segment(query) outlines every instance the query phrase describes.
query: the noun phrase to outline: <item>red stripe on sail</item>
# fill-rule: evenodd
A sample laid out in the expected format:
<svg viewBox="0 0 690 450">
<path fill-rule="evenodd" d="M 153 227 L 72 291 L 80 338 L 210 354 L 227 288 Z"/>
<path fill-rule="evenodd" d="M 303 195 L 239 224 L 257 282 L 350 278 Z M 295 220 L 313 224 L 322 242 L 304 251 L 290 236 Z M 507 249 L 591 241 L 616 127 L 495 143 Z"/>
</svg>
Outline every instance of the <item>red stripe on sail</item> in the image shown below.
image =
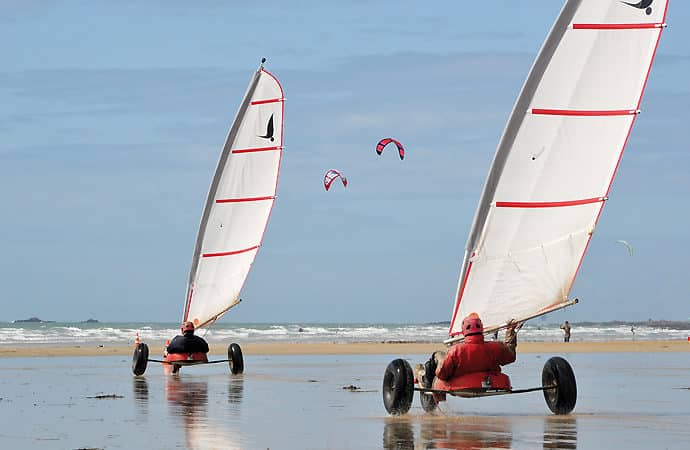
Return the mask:
<svg viewBox="0 0 690 450">
<path fill-rule="evenodd" d="M 578 24 L 573 24 L 571 28 L 576 29 L 601 30 L 616 30 L 639 29 L 653 29 L 665 27 L 663 23 L 617 23 L 613 24 L 601 23 L 580 23 Z"/>
<path fill-rule="evenodd" d="M 285 104 L 284 97 L 284 92 L 282 86 L 277 78 L 271 73 L 262 67 L 260 71 L 273 79 L 279 88 L 281 97 L 283 100 L 281 103 L 281 113 L 282 123 L 280 127 L 280 143 L 284 142 L 283 139 L 284 123 L 285 113 L 284 108 Z M 274 188 L 274 196 L 276 195 L 278 186 L 278 181 L 280 173 L 282 152 L 278 156 L 278 168 L 277 170 Z M 275 202 L 272 202 L 261 237 L 259 241 L 259 246 L 263 241 L 270 216 L 275 205 Z M 247 280 L 246 276 L 239 291 L 241 292 Z M 254 257 L 255 258 L 259 251 L 258 247 Z"/>
<path fill-rule="evenodd" d="M 461 332 L 455 333 L 452 332 L 461 301 L 470 273 L 472 266 L 471 260 L 468 265 L 468 269 L 459 292 L 453 317 L 450 327 L 450 331 L 449 333 L 452 338 L 462 333 Z M 474 254 L 471 256 L 474 257 Z"/>
<path fill-rule="evenodd" d="M 277 78 L 272 74 L 263 68 L 260 68 L 261 72 L 272 78 L 279 88 L 282 101 L 281 102 L 281 117 L 285 118 L 284 109 L 285 101 L 283 89 Z M 272 202 L 262 234 L 258 245 L 243 251 L 250 251 L 257 248 L 257 252 L 254 255 L 255 258 L 265 234 L 266 228 L 275 202 Z M 234 153 L 246 153 L 254 151 L 282 150 L 282 146 L 278 147 L 271 147 L 260 149 L 243 149 L 231 152 Z M 278 156 L 278 168 L 275 179 L 274 190 L 274 199 L 277 192 L 279 174 L 280 174 L 282 152 L 280 152 Z M 199 327 L 208 325 L 218 319 L 219 315 L 217 315 L 199 325 Z M 283 134 L 284 128 L 282 123 L 280 129 L 280 142 L 283 143 Z M 241 292 L 244 285 L 246 283 L 247 277 L 245 277 L 239 291 Z M 214 254 L 202 255 L 202 257 L 221 256 Z M 243 252 L 241 250 L 236 252 L 231 252 L 228 254 L 235 254 Z M 191 293 L 190 295 L 190 305 L 191 303 Z"/>
<path fill-rule="evenodd" d="M 578 110 L 556 109 L 533 108 L 530 113 L 537 115 L 546 115 L 569 116 L 617 116 L 636 115 L 639 111 L 627 109 L 623 110 Z"/>
<path fill-rule="evenodd" d="M 232 150 L 232 153 L 235 154 L 246 153 L 257 152 L 270 151 L 279 150 L 283 147 L 278 146 L 274 146 L 272 147 L 264 147 L 252 148 L 240 149 Z"/>
<path fill-rule="evenodd" d="M 283 101 L 283 98 L 273 98 L 275 99 L 258 100 L 250 102 L 250 105 L 257 105 L 270 103 L 274 103 Z"/>
<path fill-rule="evenodd" d="M 281 99 L 281 114 L 280 137 L 280 141 L 282 144 L 284 135 L 285 107 L 285 95 L 281 83 L 273 74 L 262 67 L 261 72 L 273 79 L 279 88 Z M 273 199 L 277 193 L 278 185 L 278 180 L 280 175 L 282 151 L 278 156 L 278 166 L 275 179 Z M 272 202 L 261 237 L 259 241 L 259 246 L 263 241 L 264 237 L 273 208 L 276 202 Z M 239 291 L 241 291 L 248 278 L 245 278 Z M 278 148 L 282 150 L 282 147 Z"/>
<path fill-rule="evenodd" d="M 202 254 L 202 257 L 219 257 L 226 256 L 235 255 L 251 251 L 258 248 L 260 246 L 256 245 L 249 248 L 238 250 L 225 252 L 211 253 L 206 253 Z"/>
<path fill-rule="evenodd" d="M 637 109 L 639 110 L 644 92 L 646 87 L 653 63 L 656 55 L 663 30 L 663 27 L 660 29 L 652 56 L 637 104 Z M 625 149 L 635 122 L 635 118 L 632 119 L 629 129 L 619 155 L 619 157 L 610 180 L 606 195 L 608 196 L 614 179 L 616 174 Z M 591 241 L 592 234 L 590 232 L 586 245 L 572 279 L 568 288 L 567 295 L 569 295 L 581 267 L 589 245 Z M 596 228 L 603 209 L 603 203 L 594 222 Z M 662 21 L 665 23 L 668 9 L 668 1 L 666 4 Z"/>
<path fill-rule="evenodd" d="M 595 203 L 606 201 L 606 197 L 596 197 L 593 198 L 577 200 L 553 202 L 496 202 L 496 207 L 511 208 L 544 208 L 561 207 L 574 206 Z"/>
<path fill-rule="evenodd" d="M 183 321 L 185 322 L 188 320 L 188 316 L 191 305 L 194 289 L 194 285 L 192 284 L 190 288 L 189 298 L 188 299 L 184 315 L 184 317 Z"/>
<path fill-rule="evenodd" d="M 229 203 L 250 202 L 257 201 L 270 200 L 275 199 L 275 196 L 265 196 L 263 197 L 251 197 L 243 198 L 221 199 L 217 199 L 216 198 L 215 203 Z"/>
</svg>

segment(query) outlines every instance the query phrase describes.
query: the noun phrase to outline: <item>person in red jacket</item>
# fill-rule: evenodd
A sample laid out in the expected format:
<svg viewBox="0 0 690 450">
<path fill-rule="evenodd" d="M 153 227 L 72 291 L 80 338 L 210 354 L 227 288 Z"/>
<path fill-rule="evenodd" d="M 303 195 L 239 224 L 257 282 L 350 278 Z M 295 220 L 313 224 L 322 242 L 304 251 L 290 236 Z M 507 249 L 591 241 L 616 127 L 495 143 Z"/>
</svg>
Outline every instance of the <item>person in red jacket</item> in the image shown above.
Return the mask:
<svg viewBox="0 0 690 450">
<path fill-rule="evenodd" d="M 425 388 L 431 388 L 434 377 L 438 377 L 442 380 L 447 381 L 455 377 L 475 372 L 500 371 L 500 366 L 510 364 L 516 360 L 517 333 L 522 325 L 512 322 L 507 328 L 504 342 L 491 341 L 487 342 L 484 339 L 482 321 L 476 313 L 472 313 L 463 319 L 462 326 L 462 331 L 465 338 L 463 342 L 455 344 L 446 352 L 434 352 L 424 366 L 425 372 L 422 380 Z"/>
</svg>

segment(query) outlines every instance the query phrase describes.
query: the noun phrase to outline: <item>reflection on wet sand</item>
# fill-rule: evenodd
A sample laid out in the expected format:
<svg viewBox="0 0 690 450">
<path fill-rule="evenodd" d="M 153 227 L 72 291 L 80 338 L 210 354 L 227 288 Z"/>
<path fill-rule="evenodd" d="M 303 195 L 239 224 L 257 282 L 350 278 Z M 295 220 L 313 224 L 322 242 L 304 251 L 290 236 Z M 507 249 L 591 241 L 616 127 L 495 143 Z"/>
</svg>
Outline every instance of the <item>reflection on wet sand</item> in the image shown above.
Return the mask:
<svg viewBox="0 0 690 450">
<path fill-rule="evenodd" d="M 393 418 L 387 420 L 384 427 L 383 442 L 383 448 L 387 450 L 403 450 L 414 449 L 414 433 L 412 423 L 404 418 Z"/>
<path fill-rule="evenodd" d="M 244 380 L 242 375 L 237 375 L 229 378 L 228 391 L 228 403 L 232 405 L 238 405 L 242 403 L 244 391 Z"/>
<path fill-rule="evenodd" d="M 418 448 L 429 449 L 438 448 L 459 449 L 510 448 L 512 443 L 512 424 L 509 419 L 501 417 L 461 417 L 427 416 L 421 418 L 419 438 L 415 446 L 415 441 L 412 421 L 408 418 L 389 418 L 385 424 L 383 441 L 385 449 L 411 449 Z"/>
<path fill-rule="evenodd" d="M 208 383 L 207 379 L 189 381 L 177 376 L 167 376 L 165 388 L 166 398 L 171 408 L 172 416 L 181 418 L 185 427 L 191 425 L 200 420 L 204 420 L 207 416 L 208 394 Z"/>
<path fill-rule="evenodd" d="M 577 421 L 576 417 L 569 415 L 563 416 L 547 416 L 544 421 L 543 444 L 544 449 L 577 449 Z"/>
<path fill-rule="evenodd" d="M 496 449 L 511 448 L 513 444 L 513 425 L 525 420 L 523 416 L 518 419 L 507 416 L 489 417 L 467 416 L 449 416 L 438 415 L 417 417 L 413 416 L 386 418 L 383 435 L 383 448 L 400 450 L 407 449 L 460 449 L 465 450 L 491 448 Z M 547 416 L 543 418 L 543 449 L 577 449 L 577 420 L 575 416 L 567 416 Z M 415 437 L 415 428 L 419 429 L 418 437 Z M 522 428 L 516 425 L 516 431 Z"/>
<path fill-rule="evenodd" d="M 148 383 L 144 377 L 133 377 L 133 391 L 135 403 L 137 410 L 137 421 L 144 421 L 148 419 L 148 406 L 149 394 Z"/>
<path fill-rule="evenodd" d="M 148 388 L 148 383 L 144 377 L 133 377 L 133 391 L 135 400 L 138 405 L 145 406 L 148 402 L 148 395 L 149 397 Z"/>
<path fill-rule="evenodd" d="M 208 379 L 190 379 L 177 375 L 167 376 L 165 388 L 167 400 L 173 417 L 180 418 L 185 437 L 185 446 L 189 449 L 212 449 L 219 448 L 230 449 L 241 448 L 239 433 L 228 429 L 230 422 L 220 419 L 227 418 L 228 411 L 217 411 L 218 418 L 208 414 Z M 229 403 L 232 407 L 230 413 L 236 414 L 243 397 L 243 377 L 232 377 L 229 382 L 227 398 Z"/>
</svg>

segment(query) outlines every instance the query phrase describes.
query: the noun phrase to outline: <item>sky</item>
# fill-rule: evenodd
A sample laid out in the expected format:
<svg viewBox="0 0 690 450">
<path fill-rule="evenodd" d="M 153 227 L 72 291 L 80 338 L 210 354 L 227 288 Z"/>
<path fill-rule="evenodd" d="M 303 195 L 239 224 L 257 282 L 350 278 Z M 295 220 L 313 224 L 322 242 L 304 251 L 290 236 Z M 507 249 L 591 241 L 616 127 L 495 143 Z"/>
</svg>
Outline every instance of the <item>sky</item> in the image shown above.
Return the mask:
<svg viewBox="0 0 690 450">
<path fill-rule="evenodd" d="M 297 1 L 293 2 L 55 1 L 12 0 L 0 3 L 0 240 L 1 322 L 35 316 L 48 320 L 75 321 L 96 318 L 102 321 L 172 322 L 181 318 L 188 272 L 202 209 L 222 144 L 253 72 L 263 56 L 285 89 L 285 143 L 278 196 L 263 243 L 241 296 L 245 300 L 222 320 L 228 322 L 424 322 L 449 320 L 467 235 L 499 139 L 525 77 L 563 2 L 555 0 L 458 2 Z M 688 234 L 690 82 L 690 2 L 672 0 L 659 49 L 637 120 L 610 195 L 571 295 L 581 299 L 580 305 L 552 315 L 555 320 L 690 319 L 690 238 Z M 373 149 L 380 137 L 397 137 L 407 148 L 404 162 L 391 151 L 377 158 Z M 340 169 L 351 181 L 346 189 L 323 190 L 323 173 L 330 168 Z M 616 241 L 622 239 L 634 246 L 634 257 Z"/>
</svg>

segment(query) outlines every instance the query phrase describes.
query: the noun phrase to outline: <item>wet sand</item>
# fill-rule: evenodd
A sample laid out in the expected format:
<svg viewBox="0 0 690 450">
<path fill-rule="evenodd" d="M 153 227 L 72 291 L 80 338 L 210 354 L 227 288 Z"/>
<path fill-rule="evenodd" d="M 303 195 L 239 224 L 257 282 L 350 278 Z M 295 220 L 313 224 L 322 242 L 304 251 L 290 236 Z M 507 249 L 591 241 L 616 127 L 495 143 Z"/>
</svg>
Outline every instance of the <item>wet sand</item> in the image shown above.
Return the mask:
<svg viewBox="0 0 690 450">
<path fill-rule="evenodd" d="M 276 343 L 240 343 L 245 353 L 256 355 L 357 355 L 414 354 L 429 354 L 436 350 L 441 350 L 445 348 L 441 343 Z M 622 352 L 690 352 L 690 341 L 681 340 L 671 341 L 649 341 L 566 342 L 519 342 L 518 353 L 599 353 Z M 91 345 L 75 345 L 71 346 L 33 345 L 24 345 L 0 346 L 0 357 L 55 357 L 78 356 L 107 356 L 132 355 L 133 346 Z M 152 356 L 162 352 L 163 343 L 148 343 Z M 226 351 L 226 344 L 210 344 L 211 352 L 221 354 Z"/>
<path fill-rule="evenodd" d="M 403 347 L 386 345 L 388 354 L 307 354 L 273 355 L 252 353 L 248 344 L 245 350 L 246 374 L 233 377 L 225 364 L 183 368 L 179 376 L 165 376 L 160 365 L 151 363 L 143 377 L 132 377 L 129 354 L 91 358 L 50 357 L 0 358 L 0 444 L 4 448 L 60 449 L 69 448 L 188 448 L 192 449 L 233 448 L 252 449 L 471 448 L 625 448 L 631 450 L 654 448 L 685 449 L 690 441 L 690 359 L 685 353 L 665 352 L 558 353 L 566 357 L 573 366 L 578 382 L 578 403 L 572 416 L 551 416 L 540 392 L 480 399 L 449 398 L 435 415 L 424 414 L 416 397 L 409 415 L 390 418 L 383 409 L 381 387 L 383 371 L 392 358 L 403 357 L 415 363 L 428 357 L 428 352 L 413 354 L 395 352 Z M 541 368 L 551 353 L 540 354 L 524 354 L 507 369 L 516 388 L 533 387 L 541 383 Z M 348 384 L 362 388 L 357 392 L 342 389 Z M 115 398 L 93 398 L 102 395 L 115 394 Z M 225 356 L 221 350 L 213 358 Z"/>
</svg>

